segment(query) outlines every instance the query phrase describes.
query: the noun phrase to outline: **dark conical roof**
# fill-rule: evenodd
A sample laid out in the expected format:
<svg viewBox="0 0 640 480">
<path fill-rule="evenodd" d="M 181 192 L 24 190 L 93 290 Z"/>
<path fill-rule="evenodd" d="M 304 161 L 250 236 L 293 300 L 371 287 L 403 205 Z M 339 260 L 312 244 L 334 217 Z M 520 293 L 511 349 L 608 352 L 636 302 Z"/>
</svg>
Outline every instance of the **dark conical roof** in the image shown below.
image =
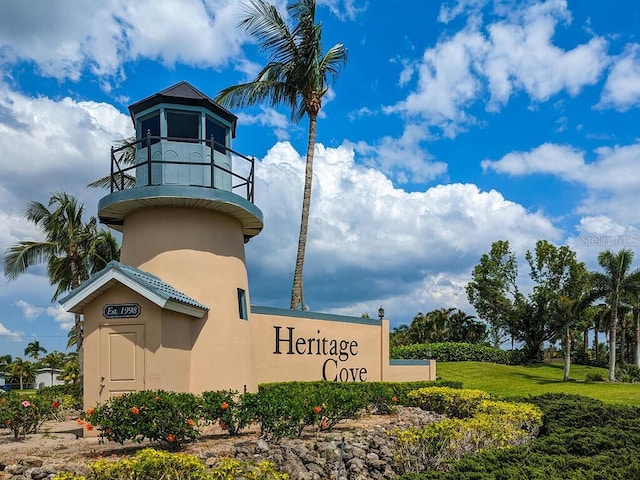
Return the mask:
<svg viewBox="0 0 640 480">
<path fill-rule="evenodd" d="M 161 103 L 166 103 L 178 105 L 184 105 L 204 107 L 220 116 L 231 123 L 233 135 L 235 138 L 235 132 L 237 117 L 212 99 L 185 81 L 180 82 L 129 106 L 130 113 L 133 121 L 138 113 Z"/>
</svg>

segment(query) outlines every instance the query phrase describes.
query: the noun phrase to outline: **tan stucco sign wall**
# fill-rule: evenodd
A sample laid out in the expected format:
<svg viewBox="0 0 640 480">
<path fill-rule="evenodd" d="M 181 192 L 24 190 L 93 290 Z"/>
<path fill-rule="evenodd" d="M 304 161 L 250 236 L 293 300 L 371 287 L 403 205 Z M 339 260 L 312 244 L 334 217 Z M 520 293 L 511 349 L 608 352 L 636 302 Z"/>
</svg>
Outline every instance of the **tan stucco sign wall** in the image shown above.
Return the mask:
<svg viewBox="0 0 640 480">
<path fill-rule="evenodd" d="M 299 380 L 304 381 L 320 380 L 350 382 L 424 380 L 435 380 L 435 361 L 416 362 L 410 365 L 392 365 L 389 360 L 388 321 L 319 314 L 261 307 L 253 307 L 251 316 L 258 383 Z"/>
<path fill-rule="evenodd" d="M 348 317 L 335 321 L 256 313 L 254 308 L 251 321 L 254 334 L 254 346 L 258 383 L 293 380 L 365 381 L 381 378 L 380 342 L 381 329 L 378 325 L 345 321 Z"/>
</svg>

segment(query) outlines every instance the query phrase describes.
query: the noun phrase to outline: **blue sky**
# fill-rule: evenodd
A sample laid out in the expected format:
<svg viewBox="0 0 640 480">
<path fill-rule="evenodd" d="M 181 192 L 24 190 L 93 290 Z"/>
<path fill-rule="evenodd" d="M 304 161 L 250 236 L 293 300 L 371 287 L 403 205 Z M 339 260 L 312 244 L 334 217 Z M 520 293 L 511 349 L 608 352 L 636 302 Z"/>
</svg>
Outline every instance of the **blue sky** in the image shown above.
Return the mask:
<svg viewBox="0 0 640 480">
<path fill-rule="evenodd" d="M 463 291 L 472 269 L 495 240 L 508 240 L 520 257 L 540 239 L 571 246 L 592 270 L 601 249 L 637 248 L 639 243 L 640 101 L 640 6 L 633 0 L 460 1 L 318 0 L 318 18 L 323 24 L 323 43 L 327 47 L 341 41 L 349 50 L 348 64 L 325 97 L 318 131 L 312 211 L 305 274 L 305 299 L 313 311 L 355 315 L 374 314 L 382 304 L 393 326 L 409 322 L 418 311 L 454 306 L 473 314 Z M 33 2 L 4 2 L 0 19 L 0 251 L 22 239 L 39 239 L 39 233 L 21 215 L 29 200 L 47 201 L 52 192 L 65 190 L 83 200 L 88 215 L 96 215 L 97 200 L 107 192 L 84 187 L 109 171 L 109 146 L 133 132 L 126 106 L 184 79 L 211 97 L 226 86 L 249 79 L 265 59 L 237 27 L 241 10 L 236 0 L 91 1 L 38 0 Z M 258 305 L 287 307 L 298 233 L 307 124 L 291 125 L 287 111 L 259 106 L 235 111 L 239 119 L 234 149 L 257 158 L 256 203 L 265 215 L 265 230 L 246 245 L 251 302 Z M 36 339 L 49 350 L 64 350 L 72 318 L 55 303 L 42 266 L 10 282 L 0 278 L 0 352 L 22 357 L 25 345 Z"/>
</svg>

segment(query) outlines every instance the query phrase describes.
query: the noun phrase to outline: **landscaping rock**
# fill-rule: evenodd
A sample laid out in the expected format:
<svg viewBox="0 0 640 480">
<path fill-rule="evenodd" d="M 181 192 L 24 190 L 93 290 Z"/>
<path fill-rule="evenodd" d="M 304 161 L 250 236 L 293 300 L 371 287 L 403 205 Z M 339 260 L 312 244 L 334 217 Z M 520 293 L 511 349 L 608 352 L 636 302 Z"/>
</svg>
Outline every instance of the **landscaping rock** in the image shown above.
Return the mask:
<svg viewBox="0 0 640 480">
<path fill-rule="evenodd" d="M 195 453 L 209 466 L 214 465 L 219 457 L 234 457 L 239 460 L 256 462 L 267 460 L 275 463 L 278 469 L 289 474 L 291 480 L 337 480 L 340 470 L 340 480 L 383 480 L 396 478 L 398 474 L 394 469 L 394 430 L 399 427 L 420 426 L 439 420 L 442 416 L 415 408 L 397 406 L 397 415 L 385 417 L 386 423 L 382 424 L 382 418 L 371 417 L 366 421 L 354 421 L 346 428 L 339 425 L 335 430 L 320 433 L 316 430 L 300 438 L 268 442 L 257 437 L 257 433 L 251 436 L 230 437 L 219 439 L 209 447 L 206 442 L 197 442 L 186 447 L 187 453 Z M 0 460 L 0 480 L 44 480 L 61 471 L 68 471 L 87 476 L 88 466 L 96 457 L 88 454 L 85 463 L 48 462 L 47 458 L 26 454 L 15 463 L 5 464 Z"/>
</svg>

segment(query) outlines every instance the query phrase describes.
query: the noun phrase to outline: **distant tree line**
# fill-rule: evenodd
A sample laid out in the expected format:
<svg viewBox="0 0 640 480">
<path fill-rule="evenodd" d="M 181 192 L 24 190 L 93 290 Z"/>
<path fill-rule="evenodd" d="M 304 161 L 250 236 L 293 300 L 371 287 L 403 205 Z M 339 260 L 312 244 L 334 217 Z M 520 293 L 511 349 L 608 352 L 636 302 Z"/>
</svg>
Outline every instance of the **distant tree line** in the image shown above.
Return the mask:
<svg viewBox="0 0 640 480">
<path fill-rule="evenodd" d="M 397 347 L 415 344 L 432 343 L 442 343 L 449 342 L 478 344 L 487 341 L 488 331 L 485 323 L 477 320 L 475 316 L 469 315 L 457 308 L 441 308 L 425 313 L 419 312 L 413 319 L 410 325 L 402 325 L 393 329 L 390 335 L 390 347 Z"/>
<path fill-rule="evenodd" d="M 583 263 L 576 260 L 576 254 L 567 246 L 556 246 L 545 240 L 539 240 L 534 250 L 525 252 L 532 287 L 527 295 L 519 285 L 518 264 L 507 240 L 494 242 L 489 253 L 483 255 L 472 273 L 472 279 L 466 287 L 468 297 L 480 318 L 488 323 L 490 331 L 505 333 L 524 345 L 529 362 L 541 360 L 543 343 L 561 341 L 565 365 L 564 378 L 568 381 L 572 350 L 572 342 L 581 336 L 583 340 L 583 357 L 589 356 L 588 339 L 590 330 L 594 330 L 595 360 L 600 356 L 599 333 L 603 328 L 608 332 L 609 380 L 615 381 L 616 362 L 633 363 L 640 368 L 640 269 L 632 270 L 634 251 L 625 248 L 616 253 L 606 249 L 597 256 L 601 271 L 588 271 Z"/>
<path fill-rule="evenodd" d="M 394 328 L 390 333 L 390 348 L 425 344 L 450 343 L 484 344 L 499 348 L 510 338 L 512 350 L 516 342 L 524 348 L 521 357 L 528 362 L 542 361 L 544 345 L 561 342 L 561 352 L 564 359 L 564 379 L 568 381 L 572 358 L 584 363 L 609 365 L 609 381 L 616 381 L 616 367 L 635 368 L 640 375 L 640 269 L 632 269 L 634 252 L 628 248 L 615 252 L 606 249 L 598 255 L 599 271 L 589 271 L 583 262 L 577 260 L 576 253 L 567 246 L 556 246 L 545 240 L 538 240 L 534 250 L 524 252 L 529 279 L 525 290 L 523 278 L 519 274 L 517 259 L 507 240 L 493 242 L 490 252 L 483 255 L 473 270 L 466 291 L 470 303 L 475 309 L 479 319 L 456 308 L 439 308 L 426 313 L 419 312 L 410 323 Z M 604 331 L 607 344 L 601 344 L 600 335 Z M 593 349 L 589 344 L 590 332 L 593 332 Z"/>
<path fill-rule="evenodd" d="M 36 340 L 27 345 L 24 351 L 25 356 L 32 359 L 28 360 L 18 357 L 13 358 L 10 354 L 0 355 L 0 373 L 4 374 L 5 384 L 20 389 L 31 388 L 35 382 L 39 369 L 50 369 L 51 385 L 54 384 L 55 377 L 67 384 L 76 384 L 80 378 L 77 352 L 65 353 L 54 351 L 50 353 Z M 60 372 L 56 374 L 56 370 Z"/>
</svg>

